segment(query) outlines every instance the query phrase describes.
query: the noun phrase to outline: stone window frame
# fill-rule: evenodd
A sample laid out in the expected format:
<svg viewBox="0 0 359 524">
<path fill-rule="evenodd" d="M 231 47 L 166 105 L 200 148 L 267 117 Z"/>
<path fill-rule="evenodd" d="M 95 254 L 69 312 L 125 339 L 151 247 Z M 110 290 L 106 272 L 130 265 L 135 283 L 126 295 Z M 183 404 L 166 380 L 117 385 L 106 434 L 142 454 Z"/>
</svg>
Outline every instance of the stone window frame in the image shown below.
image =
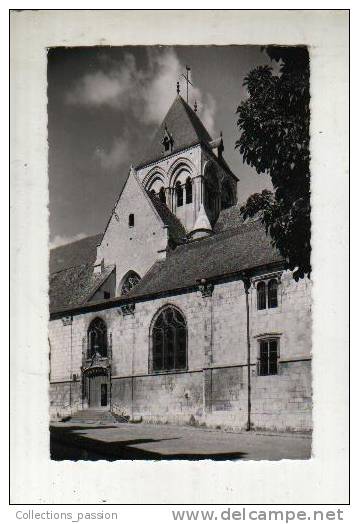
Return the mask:
<svg viewBox="0 0 359 524">
<path fill-rule="evenodd" d="M 267 334 L 256 337 L 258 346 L 257 347 L 257 363 L 256 367 L 257 371 L 257 376 L 260 377 L 276 376 L 279 375 L 279 367 L 281 347 L 280 340 L 281 342 L 281 336 L 275 333 L 273 334 Z M 261 373 L 261 346 L 263 342 L 269 344 L 275 341 L 276 343 L 276 373 L 269 373 L 270 359 L 270 346 L 268 349 L 268 373 Z"/>
<path fill-rule="evenodd" d="M 252 284 L 255 290 L 255 308 L 256 312 L 260 314 L 267 313 L 271 311 L 281 311 L 282 302 L 281 297 L 281 290 L 280 286 L 281 282 L 282 271 L 277 271 L 265 274 L 256 276 L 251 279 Z M 277 284 L 276 292 L 277 290 L 277 301 L 276 306 L 269 307 L 269 292 L 268 288 L 270 283 L 275 280 Z M 259 303 L 258 298 L 258 285 L 263 283 L 265 287 L 265 307 L 261 308 L 258 307 Z"/>
<path fill-rule="evenodd" d="M 97 353 L 103 358 L 107 358 L 109 353 L 109 348 L 108 331 L 107 322 L 100 316 L 95 316 L 90 322 L 87 329 L 87 341 L 86 358 L 91 359 L 95 357 Z M 94 330 L 94 325 L 96 328 L 96 324 L 102 324 L 104 329 L 103 330 L 104 334 L 102 335 L 105 342 L 98 352 L 96 350 L 97 346 L 93 347 L 91 336 L 91 334 Z"/>
<path fill-rule="evenodd" d="M 175 185 L 176 206 L 176 208 L 182 207 L 184 204 L 184 190 L 183 186 L 180 181 L 177 181 Z"/>
<path fill-rule="evenodd" d="M 117 296 L 126 296 L 141 280 L 141 276 L 135 271 L 131 269 L 131 270 L 127 271 L 123 277 L 122 278 L 118 286 Z"/>
<path fill-rule="evenodd" d="M 188 325 L 186 317 L 183 311 L 176 305 L 172 303 L 167 303 L 160 307 L 153 316 L 150 324 L 149 331 L 149 343 L 148 366 L 148 374 L 162 375 L 165 374 L 182 373 L 188 371 L 188 343 L 189 339 L 188 334 Z M 186 330 L 185 342 L 186 346 L 185 355 L 185 366 L 178 368 L 165 369 L 159 370 L 155 370 L 153 364 L 153 351 L 154 347 L 153 338 L 153 330 L 157 320 L 164 311 L 170 308 L 176 310 L 182 317 L 184 321 Z"/>
<path fill-rule="evenodd" d="M 194 200 L 194 193 L 193 180 L 195 171 L 194 167 L 188 159 L 178 158 L 168 170 L 169 188 L 170 194 L 172 194 L 172 211 L 175 212 L 179 208 L 183 207 L 188 204 L 192 204 Z M 192 201 L 188 202 L 187 194 L 188 180 L 189 179 L 191 183 L 191 193 Z M 179 204 L 178 199 L 179 193 L 181 193 L 182 203 Z"/>
<path fill-rule="evenodd" d="M 186 205 L 194 203 L 193 202 L 193 181 L 189 175 L 186 179 L 184 187 L 185 187 L 185 203 Z"/>
</svg>

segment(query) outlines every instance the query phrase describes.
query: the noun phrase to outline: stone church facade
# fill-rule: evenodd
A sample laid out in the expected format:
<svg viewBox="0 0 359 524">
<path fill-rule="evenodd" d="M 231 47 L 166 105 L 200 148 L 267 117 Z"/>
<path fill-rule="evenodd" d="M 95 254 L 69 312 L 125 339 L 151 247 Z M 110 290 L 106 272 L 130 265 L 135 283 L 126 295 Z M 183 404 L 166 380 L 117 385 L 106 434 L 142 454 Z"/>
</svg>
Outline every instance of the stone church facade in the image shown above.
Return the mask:
<svg viewBox="0 0 359 524">
<path fill-rule="evenodd" d="M 103 233 L 53 250 L 50 259 L 50 311 L 49 334 L 50 356 L 50 414 L 55 420 L 87 408 L 106 409 L 131 421 L 205 425 L 209 427 L 303 431 L 311 430 L 311 281 L 305 278 L 296 283 L 280 255 L 273 247 L 259 220 L 242 221 L 237 203 L 237 179 L 224 160 L 222 136 L 213 141 L 193 109 L 178 94 L 141 161 L 131 169 Z"/>
</svg>

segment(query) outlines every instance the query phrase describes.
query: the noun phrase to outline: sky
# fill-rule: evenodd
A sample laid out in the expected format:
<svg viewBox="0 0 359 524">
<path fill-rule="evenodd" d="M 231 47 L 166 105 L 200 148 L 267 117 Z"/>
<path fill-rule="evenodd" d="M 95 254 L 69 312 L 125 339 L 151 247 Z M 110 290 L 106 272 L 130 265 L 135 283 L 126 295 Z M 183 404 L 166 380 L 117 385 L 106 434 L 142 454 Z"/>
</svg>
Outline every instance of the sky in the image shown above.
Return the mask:
<svg viewBox="0 0 359 524">
<path fill-rule="evenodd" d="M 239 177 L 238 190 L 238 202 L 244 202 L 252 193 L 271 187 L 270 176 L 257 173 L 244 162 L 234 143 L 240 137 L 236 123 L 236 108 L 247 95 L 243 83 L 245 77 L 252 68 L 264 64 L 275 66 L 259 46 L 157 46 L 151 47 L 131 46 L 124 47 L 52 48 L 48 54 L 48 124 L 49 170 L 50 246 L 54 247 L 103 231 L 128 172 L 130 165 L 138 163 L 147 144 L 164 118 L 176 95 L 176 83 L 180 81 L 181 96 L 186 100 L 186 83 L 182 76 L 187 63 L 191 68 L 190 77 L 193 87 L 189 86 L 189 103 L 192 107 L 196 99 L 199 116 L 213 138 L 217 138 L 222 130 L 224 143 L 224 157 L 234 173 Z"/>
</svg>

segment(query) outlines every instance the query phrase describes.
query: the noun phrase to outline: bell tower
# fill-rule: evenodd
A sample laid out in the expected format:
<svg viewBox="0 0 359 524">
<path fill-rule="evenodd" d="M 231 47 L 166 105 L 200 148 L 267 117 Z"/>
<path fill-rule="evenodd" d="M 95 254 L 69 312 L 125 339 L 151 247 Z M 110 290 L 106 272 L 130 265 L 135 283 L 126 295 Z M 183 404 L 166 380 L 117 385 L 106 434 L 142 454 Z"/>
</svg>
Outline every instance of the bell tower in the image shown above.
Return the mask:
<svg viewBox="0 0 359 524">
<path fill-rule="evenodd" d="M 202 206 L 201 216 L 206 215 L 212 228 L 221 210 L 226 207 L 236 204 L 237 185 L 238 179 L 232 172 L 223 157 L 224 147 L 222 132 L 219 137 L 213 140 L 198 116 L 196 102 L 193 109 L 178 93 L 158 130 L 144 155 L 143 159 L 136 167 L 137 174 L 146 191 L 157 197 L 177 218 L 183 225 L 188 235 L 193 231 Z"/>
</svg>

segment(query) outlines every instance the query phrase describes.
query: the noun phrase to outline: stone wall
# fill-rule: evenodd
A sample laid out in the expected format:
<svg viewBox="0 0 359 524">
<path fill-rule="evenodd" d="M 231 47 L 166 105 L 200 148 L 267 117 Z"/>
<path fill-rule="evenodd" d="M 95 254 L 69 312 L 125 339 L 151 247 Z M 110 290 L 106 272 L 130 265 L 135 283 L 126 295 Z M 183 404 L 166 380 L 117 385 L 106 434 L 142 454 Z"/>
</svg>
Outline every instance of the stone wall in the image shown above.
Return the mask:
<svg viewBox="0 0 359 524">
<path fill-rule="evenodd" d="M 206 424 L 212 426 L 244 427 L 247 419 L 247 366 L 246 297 L 243 283 L 237 280 L 214 285 L 212 297 L 203 297 L 198 290 L 136 303 L 134 315 L 124 315 L 115 307 L 98 312 L 91 312 L 74 315 L 71 325 L 61 320 L 50 321 L 51 367 L 51 381 L 57 384 L 54 390 L 54 406 L 67 402 L 67 382 L 75 375 L 81 377 L 82 352 L 86 347 L 87 328 L 94 317 L 100 316 L 106 321 L 108 330 L 112 337 L 112 383 L 111 394 L 113 411 L 149 421 Z M 257 311 L 255 282 L 249 291 L 252 401 L 252 421 L 254 428 L 305 430 L 311 429 L 311 343 L 310 282 L 305 280 L 295 283 L 288 272 L 281 276 L 278 293 L 279 301 L 277 308 Z M 187 322 L 188 340 L 188 368 L 186 372 L 158 374 L 149 373 L 149 362 L 151 347 L 150 327 L 153 317 L 165 304 L 172 304 L 181 310 Z M 261 337 L 278 336 L 280 351 L 278 375 L 257 377 L 258 348 Z"/>
<path fill-rule="evenodd" d="M 49 389 L 50 411 L 50 418 L 53 420 L 57 420 L 70 415 L 82 408 L 82 404 L 81 385 L 80 381 L 73 382 L 69 382 L 51 383 Z"/>
<path fill-rule="evenodd" d="M 143 277 L 156 260 L 163 257 L 159 252 L 164 251 L 167 246 L 168 234 L 166 228 L 151 204 L 150 199 L 146 197 L 140 182 L 135 179 L 135 175 L 131 173 L 128 178 L 121 196 L 109 221 L 101 243 L 97 250 L 97 256 L 96 265 L 100 266 L 102 259 L 105 266 L 116 265 L 116 295 L 120 295 L 120 287 L 126 274 L 130 271 L 134 271 Z M 134 214 L 134 227 L 129 226 L 129 214 Z"/>
<path fill-rule="evenodd" d="M 202 371 L 189 373 L 173 373 L 141 376 L 122 379 L 118 378 L 112 381 L 112 411 L 135 420 L 140 419 L 148 422 L 177 423 L 184 424 L 189 422 L 192 416 L 202 419 L 203 411 L 203 394 Z"/>
</svg>

